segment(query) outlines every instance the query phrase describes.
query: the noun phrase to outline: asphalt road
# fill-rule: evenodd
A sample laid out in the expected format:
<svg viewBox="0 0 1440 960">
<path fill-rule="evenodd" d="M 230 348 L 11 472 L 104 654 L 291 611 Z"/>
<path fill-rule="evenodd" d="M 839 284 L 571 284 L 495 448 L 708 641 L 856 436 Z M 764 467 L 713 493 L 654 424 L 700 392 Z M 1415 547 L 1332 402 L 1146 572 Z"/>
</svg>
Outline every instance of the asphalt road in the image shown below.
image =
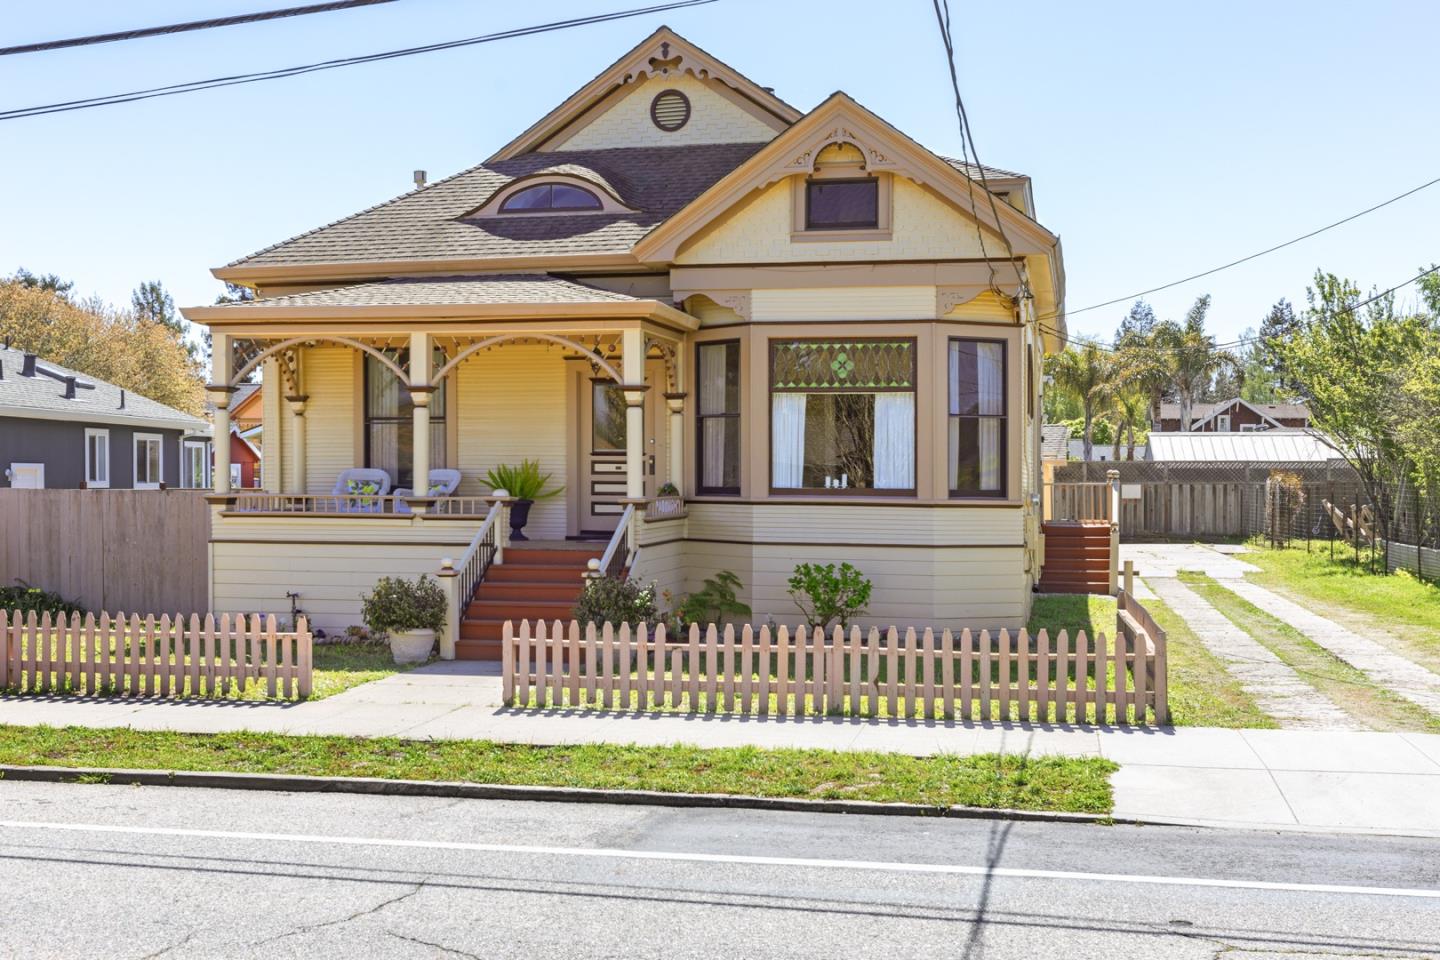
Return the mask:
<svg viewBox="0 0 1440 960">
<path fill-rule="evenodd" d="M 711 810 L 25 783 L 0 783 L 0 956 L 28 958 L 367 957 L 769 957 L 1200 958 L 1261 956 L 1440 957 L 1440 841 L 1150 827 L 1112 827 Z"/>
</svg>

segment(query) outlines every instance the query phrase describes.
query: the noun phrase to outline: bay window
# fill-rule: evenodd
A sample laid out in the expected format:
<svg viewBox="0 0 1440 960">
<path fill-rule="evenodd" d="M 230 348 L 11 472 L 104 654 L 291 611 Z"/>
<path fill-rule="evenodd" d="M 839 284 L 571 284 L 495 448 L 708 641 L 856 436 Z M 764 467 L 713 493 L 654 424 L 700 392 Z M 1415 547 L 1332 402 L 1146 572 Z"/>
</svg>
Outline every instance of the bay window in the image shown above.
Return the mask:
<svg viewBox="0 0 1440 960">
<path fill-rule="evenodd" d="M 392 479 L 392 488 L 404 487 L 413 489 L 413 402 L 407 385 L 379 360 L 367 355 L 365 359 L 364 422 L 365 466 L 385 470 Z M 432 468 L 446 467 L 445 391 L 442 387 L 430 395 L 430 459 Z M 403 352 L 398 363 L 405 368 L 407 352 Z"/>
<path fill-rule="evenodd" d="M 772 489 L 869 493 L 914 493 L 916 410 L 915 403 L 916 342 L 912 339 L 772 340 L 770 354 Z"/>
<path fill-rule="evenodd" d="M 738 340 L 699 344 L 697 348 L 698 391 L 696 412 L 698 441 L 697 458 L 698 491 L 703 494 L 738 494 L 740 490 L 740 344 Z"/>
<path fill-rule="evenodd" d="M 952 496 L 1005 496 L 1005 446 L 1007 430 L 1006 347 L 1005 341 L 951 338 L 948 351 L 949 388 L 948 419 L 949 449 L 949 487 Z"/>
</svg>

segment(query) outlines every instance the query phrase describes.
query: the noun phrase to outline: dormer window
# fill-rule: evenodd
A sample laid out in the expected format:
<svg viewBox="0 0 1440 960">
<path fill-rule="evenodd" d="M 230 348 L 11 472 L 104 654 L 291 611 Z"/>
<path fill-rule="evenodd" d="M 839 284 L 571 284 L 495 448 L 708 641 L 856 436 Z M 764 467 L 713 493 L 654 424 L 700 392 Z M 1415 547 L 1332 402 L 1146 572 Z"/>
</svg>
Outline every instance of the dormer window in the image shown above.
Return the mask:
<svg viewBox="0 0 1440 960">
<path fill-rule="evenodd" d="M 807 194 L 805 228 L 811 230 L 877 229 L 879 213 L 878 181 L 872 178 L 858 179 L 812 180 L 806 184 Z"/>
<path fill-rule="evenodd" d="M 602 203 L 599 197 L 587 190 L 570 184 L 560 183 L 546 183 L 525 188 L 507 196 L 500 208 L 501 213 L 517 213 L 575 211 L 593 211 L 602 209 Z"/>
</svg>

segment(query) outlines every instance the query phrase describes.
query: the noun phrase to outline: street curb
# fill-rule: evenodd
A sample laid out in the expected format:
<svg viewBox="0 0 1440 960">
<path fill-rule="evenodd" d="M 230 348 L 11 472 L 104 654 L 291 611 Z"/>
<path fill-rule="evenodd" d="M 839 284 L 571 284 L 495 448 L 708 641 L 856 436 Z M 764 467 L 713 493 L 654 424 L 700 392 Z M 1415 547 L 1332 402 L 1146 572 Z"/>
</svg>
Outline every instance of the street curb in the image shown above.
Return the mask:
<svg viewBox="0 0 1440 960">
<path fill-rule="evenodd" d="M 836 814 L 1002 820 L 1051 823 L 1148 825 L 1151 821 L 1096 814 L 952 806 L 942 807 L 906 803 L 780 798 L 723 794 L 692 794 L 651 791 L 467 783 L 461 782 L 249 773 L 238 773 L 0 765 L 0 782 L 84 783 L 317 793 L 341 793 L 388 796 L 580 803 L 759 810 Z"/>
</svg>

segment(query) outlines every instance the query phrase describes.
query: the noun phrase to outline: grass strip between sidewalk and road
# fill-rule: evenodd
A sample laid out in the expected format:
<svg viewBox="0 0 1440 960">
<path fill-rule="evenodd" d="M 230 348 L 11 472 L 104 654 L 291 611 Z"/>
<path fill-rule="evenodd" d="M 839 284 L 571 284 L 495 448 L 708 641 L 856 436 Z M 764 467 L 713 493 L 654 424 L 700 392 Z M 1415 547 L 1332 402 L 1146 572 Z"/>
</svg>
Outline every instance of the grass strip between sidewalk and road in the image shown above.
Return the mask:
<svg viewBox="0 0 1440 960">
<path fill-rule="evenodd" d="M 111 729 L 0 726 L 0 764 L 351 777 L 751 796 L 819 800 L 850 800 L 1019 810 L 1109 814 L 1113 799 L 1109 777 L 1118 767 L 1107 759 L 994 755 L 914 757 L 900 754 L 744 747 L 709 749 L 686 746 L 646 747 L 611 745 L 540 746 L 479 741 L 418 741 L 247 733 L 201 734 Z"/>
<path fill-rule="evenodd" d="M 1268 613 L 1204 574 L 1181 572 L 1179 577 L 1235 625 L 1273 653 L 1308 683 L 1359 722 L 1374 729 L 1440 732 L 1440 719 L 1371 680 L 1366 674 L 1344 661 L 1291 625 Z"/>
</svg>

